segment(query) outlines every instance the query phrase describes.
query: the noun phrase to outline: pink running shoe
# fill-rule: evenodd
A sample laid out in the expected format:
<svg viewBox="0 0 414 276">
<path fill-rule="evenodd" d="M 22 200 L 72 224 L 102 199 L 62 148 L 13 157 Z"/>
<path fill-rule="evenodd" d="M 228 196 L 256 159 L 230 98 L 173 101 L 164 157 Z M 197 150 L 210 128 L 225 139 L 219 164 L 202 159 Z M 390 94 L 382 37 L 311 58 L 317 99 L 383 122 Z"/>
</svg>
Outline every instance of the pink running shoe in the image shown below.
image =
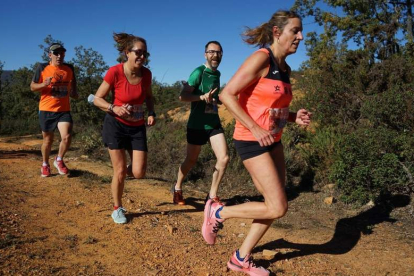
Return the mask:
<svg viewBox="0 0 414 276">
<path fill-rule="evenodd" d="M 270 275 L 270 272 L 266 269 L 262 267 L 257 267 L 253 261 L 253 259 L 250 254 L 247 255 L 242 262 L 238 260 L 237 256 L 235 251 L 234 253 L 228 262 L 227 265 L 229 269 L 234 271 L 243 272 L 249 275 L 254 276 L 266 276 Z"/>
<path fill-rule="evenodd" d="M 57 160 L 57 156 L 54 161 L 54 165 L 58 171 L 59 173 L 59 174 L 63 175 L 68 174 L 68 170 L 69 171 L 65 164 L 64 164 L 63 160 L 59 161 Z"/>
<path fill-rule="evenodd" d="M 202 228 L 202 233 L 203 237 L 208 244 L 214 245 L 216 240 L 217 234 L 218 231 L 223 228 L 223 225 L 224 219 L 220 219 L 216 218 L 216 211 L 223 206 L 223 204 L 218 202 L 214 202 L 213 200 L 209 199 L 206 204 L 204 210 L 204 220 Z"/>
<path fill-rule="evenodd" d="M 49 165 L 43 166 L 42 164 L 41 171 L 41 177 L 49 177 L 50 175 L 50 167 Z"/>
</svg>

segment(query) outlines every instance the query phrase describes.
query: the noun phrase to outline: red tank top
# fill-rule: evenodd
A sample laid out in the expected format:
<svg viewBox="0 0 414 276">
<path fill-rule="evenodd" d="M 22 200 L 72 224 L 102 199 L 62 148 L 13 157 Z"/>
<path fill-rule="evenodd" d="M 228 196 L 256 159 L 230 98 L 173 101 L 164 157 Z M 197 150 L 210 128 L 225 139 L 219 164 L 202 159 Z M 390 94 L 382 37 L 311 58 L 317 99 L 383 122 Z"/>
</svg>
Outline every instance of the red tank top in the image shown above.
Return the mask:
<svg viewBox="0 0 414 276">
<path fill-rule="evenodd" d="M 292 90 L 288 72 L 282 72 L 279 68 L 270 49 L 266 48 L 257 50 L 269 54 L 269 61 L 268 72 L 266 76 L 261 78 L 244 89 L 239 95 L 239 103 L 248 115 L 261 127 L 271 132 L 276 142 L 281 140 L 283 129 L 287 122 L 289 114 L 289 106 L 292 99 Z M 250 131 L 250 130 L 243 126 L 240 122 L 236 120 L 235 130 L 233 137 L 235 140 L 250 141 L 257 141 Z"/>
</svg>

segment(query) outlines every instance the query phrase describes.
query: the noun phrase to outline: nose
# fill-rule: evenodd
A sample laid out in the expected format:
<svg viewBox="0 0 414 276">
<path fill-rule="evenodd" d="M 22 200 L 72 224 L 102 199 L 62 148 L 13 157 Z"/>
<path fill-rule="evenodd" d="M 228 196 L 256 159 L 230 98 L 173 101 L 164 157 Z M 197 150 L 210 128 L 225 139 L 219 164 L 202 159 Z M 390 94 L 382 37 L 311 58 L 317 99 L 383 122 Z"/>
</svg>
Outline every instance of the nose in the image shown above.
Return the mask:
<svg viewBox="0 0 414 276">
<path fill-rule="evenodd" d="M 296 37 L 298 40 L 303 40 L 303 34 L 300 30 L 300 33 L 299 31 Z"/>
</svg>

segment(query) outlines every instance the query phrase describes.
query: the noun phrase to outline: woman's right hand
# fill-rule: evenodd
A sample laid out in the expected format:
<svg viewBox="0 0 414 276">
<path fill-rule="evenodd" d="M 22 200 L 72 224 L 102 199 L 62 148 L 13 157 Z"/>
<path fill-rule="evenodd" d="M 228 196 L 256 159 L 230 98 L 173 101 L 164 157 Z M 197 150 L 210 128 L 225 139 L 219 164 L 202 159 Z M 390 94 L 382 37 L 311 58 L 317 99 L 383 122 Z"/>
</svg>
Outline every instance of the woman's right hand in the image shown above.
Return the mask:
<svg viewBox="0 0 414 276">
<path fill-rule="evenodd" d="M 262 147 L 272 145 L 274 142 L 274 138 L 270 132 L 264 129 L 258 125 L 255 125 L 254 127 L 250 129 L 251 132 L 256 139 Z"/>
</svg>

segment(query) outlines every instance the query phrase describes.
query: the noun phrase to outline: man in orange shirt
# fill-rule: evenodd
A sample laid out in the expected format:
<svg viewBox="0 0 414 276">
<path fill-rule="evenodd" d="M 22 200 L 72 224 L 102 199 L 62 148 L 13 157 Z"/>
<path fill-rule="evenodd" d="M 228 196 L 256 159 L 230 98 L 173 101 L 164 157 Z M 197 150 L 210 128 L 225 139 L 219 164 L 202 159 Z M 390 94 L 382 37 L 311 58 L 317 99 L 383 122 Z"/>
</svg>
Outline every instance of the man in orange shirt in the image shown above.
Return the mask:
<svg viewBox="0 0 414 276">
<path fill-rule="evenodd" d="M 43 161 L 41 169 L 41 177 L 48 177 L 50 174 L 49 158 L 54 136 L 54 130 L 58 128 L 61 138 L 58 155 L 54 160 L 54 164 L 60 175 L 68 174 L 68 169 L 63 161 L 63 157 L 69 148 L 71 141 L 71 134 L 73 122 L 70 112 L 70 104 L 69 97 L 77 99 L 78 97 L 76 86 L 76 81 L 73 66 L 68 64 L 64 63 L 64 59 L 66 51 L 62 44 L 54 43 L 49 48 L 49 54 L 50 62 L 39 64 L 36 71 L 30 86 L 31 91 L 37 91 L 41 93 L 41 98 L 39 104 L 39 119 L 43 137 L 43 143 L 41 149 Z"/>
</svg>

